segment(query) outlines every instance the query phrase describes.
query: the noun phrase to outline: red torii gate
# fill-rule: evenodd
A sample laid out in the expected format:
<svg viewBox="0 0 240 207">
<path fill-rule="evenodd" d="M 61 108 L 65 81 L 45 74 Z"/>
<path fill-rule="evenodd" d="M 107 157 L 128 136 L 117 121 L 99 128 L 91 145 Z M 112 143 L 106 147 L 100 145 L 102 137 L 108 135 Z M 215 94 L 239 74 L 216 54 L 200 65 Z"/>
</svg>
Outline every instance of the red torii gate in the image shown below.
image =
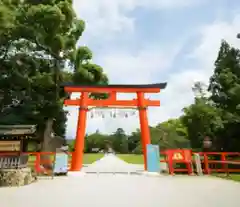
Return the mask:
<svg viewBox="0 0 240 207">
<path fill-rule="evenodd" d="M 152 106 L 160 106 L 160 100 L 149 100 L 144 97 L 145 93 L 159 93 L 161 89 L 164 89 L 168 83 L 158 83 L 160 84 L 136 85 L 86 85 L 64 84 L 64 90 L 71 95 L 71 93 L 81 93 L 80 99 L 66 99 L 64 102 L 65 105 L 70 106 L 79 106 L 78 119 L 76 136 L 75 149 L 72 158 L 71 171 L 77 171 L 81 170 L 83 162 L 84 142 L 85 133 L 86 129 L 86 119 L 87 115 L 88 107 L 116 107 L 114 108 L 123 107 L 136 107 L 139 111 L 140 124 L 141 134 L 141 138 L 143 150 L 144 158 L 144 169 L 147 170 L 146 146 L 151 143 L 150 136 L 150 132 L 148 122 L 147 111 L 147 107 Z M 117 100 L 117 93 L 137 93 L 137 99 L 127 100 Z M 104 93 L 108 94 L 108 99 L 98 100 L 92 99 L 89 95 L 92 93 Z"/>
</svg>

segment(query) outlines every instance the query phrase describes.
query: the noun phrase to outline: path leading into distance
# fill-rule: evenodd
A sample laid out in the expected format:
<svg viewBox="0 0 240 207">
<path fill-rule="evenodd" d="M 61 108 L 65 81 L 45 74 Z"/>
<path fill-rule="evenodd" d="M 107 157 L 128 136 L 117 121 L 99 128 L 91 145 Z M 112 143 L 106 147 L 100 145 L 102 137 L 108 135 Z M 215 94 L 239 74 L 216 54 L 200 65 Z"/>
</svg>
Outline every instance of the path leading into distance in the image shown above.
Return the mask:
<svg viewBox="0 0 240 207">
<path fill-rule="evenodd" d="M 115 169 L 115 171 L 132 171 L 141 170 L 143 167 L 128 164 L 111 155 L 105 157 L 89 166 L 88 169 L 84 168 L 83 172 L 71 173 L 66 177 L 57 177 L 53 180 L 49 179 L 41 180 L 33 184 L 27 186 L 15 188 L 0 188 L 0 206 L 7 207 L 24 207 L 28 206 L 35 207 L 77 207 L 81 206 L 86 207 L 124 207 L 145 207 L 149 206 L 154 207 L 194 207 L 228 207 L 226 206 L 236 207 L 240 207 L 240 183 L 213 177 L 205 176 L 201 177 L 187 176 L 147 176 L 143 175 L 118 173 L 114 174 L 104 173 L 85 173 L 98 170 L 104 172 Z"/>
<path fill-rule="evenodd" d="M 144 170 L 143 165 L 128 164 L 128 163 L 122 160 L 113 154 L 108 154 L 106 155 L 97 161 L 86 167 L 85 168 L 84 166 L 82 171 L 88 173 L 126 173 L 141 172 Z"/>
<path fill-rule="evenodd" d="M 82 171 L 88 173 L 132 173 L 130 174 L 136 173 L 140 173 L 144 171 L 144 166 L 140 164 L 129 164 L 126 162 L 122 160 L 113 154 L 110 154 L 106 155 L 102 158 L 92 164 L 85 167 L 84 166 Z M 166 170 L 167 167 L 165 163 L 161 163 L 161 168 L 162 170 Z"/>
</svg>

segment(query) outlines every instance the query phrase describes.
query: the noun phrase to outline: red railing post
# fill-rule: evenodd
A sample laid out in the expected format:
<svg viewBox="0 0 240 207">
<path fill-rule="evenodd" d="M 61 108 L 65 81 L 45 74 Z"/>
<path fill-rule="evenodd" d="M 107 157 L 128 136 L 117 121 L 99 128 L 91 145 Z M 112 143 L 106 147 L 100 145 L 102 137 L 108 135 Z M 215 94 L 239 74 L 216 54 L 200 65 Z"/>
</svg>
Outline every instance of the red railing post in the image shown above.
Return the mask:
<svg viewBox="0 0 240 207">
<path fill-rule="evenodd" d="M 192 151 L 190 150 L 184 149 L 186 150 L 182 150 L 182 154 L 184 155 L 184 161 L 185 161 L 189 176 L 190 175 L 194 174 L 193 173 L 192 162 Z"/>
<path fill-rule="evenodd" d="M 193 171 L 191 162 L 187 161 L 186 162 L 187 167 L 188 171 L 188 174 L 191 175 L 193 174 Z"/>
<path fill-rule="evenodd" d="M 168 159 L 169 173 L 169 174 L 173 175 L 174 173 L 174 167 L 173 166 L 174 164 L 172 159 Z"/>
<path fill-rule="evenodd" d="M 41 161 L 40 153 L 38 152 L 34 155 L 36 155 L 35 164 L 35 169 L 37 173 L 41 171 L 40 163 Z"/>
<path fill-rule="evenodd" d="M 226 171 L 225 172 L 229 169 L 227 169 L 226 158 L 226 154 L 225 153 L 221 153 L 222 169 Z"/>
<path fill-rule="evenodd" d="M 208 155 L 205 153 L 203 153 L 204 159 L 205 172 L 206 174 L 210 174 L 210 171 L 208 159 Z"/>
<path fill-rule="evenodd" d="M 174 173 L 174 165 L 173 167 L 174 164 L 172 156 L 173 156 L 172 150 L 167 150 L 166 153 L 166 159 L 168 166 L 170 176 L 171 175 L 175 174 Z"/>
</svg>

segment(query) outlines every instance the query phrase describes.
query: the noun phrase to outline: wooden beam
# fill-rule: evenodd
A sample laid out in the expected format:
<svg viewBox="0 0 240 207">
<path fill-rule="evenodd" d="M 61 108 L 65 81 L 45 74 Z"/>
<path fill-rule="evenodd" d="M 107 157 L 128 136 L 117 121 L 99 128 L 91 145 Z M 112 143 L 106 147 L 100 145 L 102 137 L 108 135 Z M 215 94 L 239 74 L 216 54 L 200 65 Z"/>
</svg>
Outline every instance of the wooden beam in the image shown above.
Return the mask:
<svg viewBox="0 0 240 207">
<path fill-rule="evenodd" d="M 116 101 L 117 100 L 117 96 L 116 92 L 113 92 L 109 93 L 109 98 L 106 100 Z"/>
<path fill-rule="evenodd" d="M 160 88 L 93 88 L 85 88 L 75 87 L 65 86 L 64 88 L 65 92 L 70 93 L 74 93 L 72 92 L 78 93 L 82 92 L 99 93 L 109 93 L 113 92 L 126 93 L 134 93 L 138 92 L 151 93 L 158 93 L 160 92 Z"/>
<path fill-rule="evenodd" d="M 132 100 L 118 100 L 112 101 L 111 99 L 109 100 L 93 100 L 89 99 L 87 103 L 88 106 L 104 107 L 108 107 L 115 106 L 115 107 L 120 106 L 125 106 L 127 107 L 136 106 L 137 108 L 138 104 L 138 103 L 136 99 Z M 64 101 L 64 105 L 71 106 L 80 106 L 80 99 L 70 100 L 72 99 L 67 99 Z M 145 106 L 160 106 L 160 101 L 158 100 L 147 100 L 147 98 L 144 102 Z"/>
</svg>

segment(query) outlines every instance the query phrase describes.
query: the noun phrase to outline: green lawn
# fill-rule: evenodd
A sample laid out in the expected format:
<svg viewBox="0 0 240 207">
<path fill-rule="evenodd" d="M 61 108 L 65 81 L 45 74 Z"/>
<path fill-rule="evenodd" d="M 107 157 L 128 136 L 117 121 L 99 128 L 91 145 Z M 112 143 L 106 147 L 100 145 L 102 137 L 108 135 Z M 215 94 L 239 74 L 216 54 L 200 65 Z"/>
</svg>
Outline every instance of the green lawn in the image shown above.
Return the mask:
<svg viewBox="0 0 240 207">
<path fill-rule="evenodd" d="M 117 154 L 117 158 L 118 157 L 123 160 L 129 163 L 134 164 L 142 164 L 144 163 L 143 159 L 143 155 L 129 154 Z"/>
<path fill-rule="evenodd" d="M 117 154 L 117 158 L 118 157 L 123 160 L 129 163 L 134 164 L 144 164 L 143 155 L 133 154 Z M 161 156 L 160 158 L 161 160 L 164 159 L 164 156 Z"/>
<path fill-rule="evenodd" d="M 100 159 L 105 155 L 101 153 L 93 154 L 86 154 L 88 153 L 84 154 L 83 160 L 83 164 L 90 164 Z M 34 162 L 36 158 L 35 156 L 30 156 L 29 158 L 29 162 Z M 54 159 L 54 156 L 52 156 L 52 159 Z M 71 157 L 69 157 L 69 160 L 71 160 Z"/>
<path fill-rule="evenodd" d="M 118 157 L 123 160 L 129 163 L 136 164 L 142 164 L 144 163 L 143 159 L 143 155 L 129 154 L 117 154 Z M 91 153 L 86 153 L 84 154 L 83 163 L 86 164 L 90 164 L 102 158 L 105 155 L 102 153 L 95 153 L 97 154 Z M 30 156 L 29 159 L 30 162 L 34 162 L 35 160 L 35 156 Z M 54 158 L 52 155 L 52 159 Z"/>
<path fill-rule="evenodd" d="M 103 153 L 99 153 L 95 154 L 84 154 L 83 163 L 86 164 L 90 164 L 102 158 L 104 155 Z"/>
<path fill-rule="evenodd" d="M 231 178 L 232 180 L 240 182 L 240 174 L 231 174 L 230 176 L 230 180 Z"/>
<path fill-rule="evenodd" d="M 213 174 L 214 176 L 219 177 L 225 179 L 231 180 L 235 181 L 240 182 L 240 174 L 230 174 L 228 178 L 226 175 L 227 174 L 221 173 L 217 174 Z"/>
</svg>

